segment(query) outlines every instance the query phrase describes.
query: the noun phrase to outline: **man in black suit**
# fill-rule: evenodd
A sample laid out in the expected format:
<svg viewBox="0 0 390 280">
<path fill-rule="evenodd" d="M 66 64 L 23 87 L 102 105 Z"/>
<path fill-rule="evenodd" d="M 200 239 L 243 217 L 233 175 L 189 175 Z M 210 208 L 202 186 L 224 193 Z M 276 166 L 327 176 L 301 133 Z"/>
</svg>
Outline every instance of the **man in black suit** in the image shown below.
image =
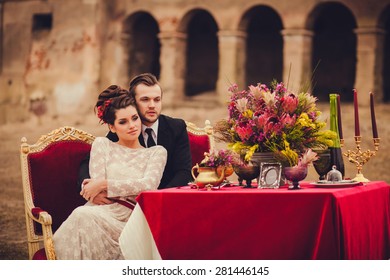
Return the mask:
<svg viewBox="0 0 390 280">
<path fill-rule="evenodd" d="M 138 112 L 142 121 L 142 132 L 139 137 L 141 145 L 147 147 L 156 143 L 166 148 L 168 155 L 166 166 L 160 184 L 158 188 L 161 189 L 178 186 L 187 185 L 192 178 L 191 171 L 192 165 L 190 149 L 188 136 L 184 120 L 170 117 L 161 114 L 162 104 L 162 90 L 155 76 L 149 73 L 145 73 L 137 76 L 131 80 L 129 89 L 130 95 L 134 96 L 137 106 Z M 81 164 L 79 175 L 80 182 L 89 177 L 89 158 Z M 97 204 L 106 204 L 112 202 L 102 195 L 96 197 L 93 202 Z M 109 132 L 107 137 L 114 142 L 118 141 L 116 134 Z M 152 128 L 152 131 L 147 131 Z"/>
</svg>

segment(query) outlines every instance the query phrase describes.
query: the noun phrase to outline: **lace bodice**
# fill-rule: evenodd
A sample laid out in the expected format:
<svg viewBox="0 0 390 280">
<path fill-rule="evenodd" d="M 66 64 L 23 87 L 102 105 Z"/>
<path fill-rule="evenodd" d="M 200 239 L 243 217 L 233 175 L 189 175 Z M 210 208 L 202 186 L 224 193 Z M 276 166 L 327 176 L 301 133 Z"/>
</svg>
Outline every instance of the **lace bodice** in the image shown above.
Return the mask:
<svg viewBox="0 0 390 280">
<path fill-rule="evenodd" d="M 90 175 L 93 179 L 105 178 L 108 182 L 107 191 L 108 197 L 133 197 L 138 195 L 141 191 L 157 189 L 163 173 L 167 158 L 167 152 L 163 146 L 156 146 L 149 148 L 132 149 L 115 143 L 104 137 L 97 137 L 92 145 L 89 165 Z"/>
</svg>

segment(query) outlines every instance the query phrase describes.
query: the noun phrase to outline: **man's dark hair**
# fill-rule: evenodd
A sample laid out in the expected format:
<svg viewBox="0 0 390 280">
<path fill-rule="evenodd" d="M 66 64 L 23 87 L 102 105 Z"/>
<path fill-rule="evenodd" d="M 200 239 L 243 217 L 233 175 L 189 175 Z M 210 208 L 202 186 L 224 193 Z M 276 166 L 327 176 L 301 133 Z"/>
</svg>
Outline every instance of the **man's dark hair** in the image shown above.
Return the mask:
<svg viewBox="0 0 390 280">
<path fill-rule="evenodd" d="M 150 86 L 159 85 L 157 78 L 152 74 L 150 73 L 144 73 L 134 77 L 130 82 L 129 87 L 129 93 L 134 99 L 135 97 L 135 89 L 139 84 L 143 84 L 147 86 Z"/>
</svg>

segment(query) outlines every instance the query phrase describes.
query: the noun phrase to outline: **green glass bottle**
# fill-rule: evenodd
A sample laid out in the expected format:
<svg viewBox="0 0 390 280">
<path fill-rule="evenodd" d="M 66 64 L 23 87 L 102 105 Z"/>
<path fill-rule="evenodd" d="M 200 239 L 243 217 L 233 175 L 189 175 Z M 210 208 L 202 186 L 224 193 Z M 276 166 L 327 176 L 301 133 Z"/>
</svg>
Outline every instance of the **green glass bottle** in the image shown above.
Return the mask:
<svg viewBox="0 0 390 280">
<path fill-rule="evenodd" d="M 340 139 L 338 127 L 337 114 L 337 94 L 333 93 L 329 95 L 330 99 L 330 130 L 335 132 L 337 136 L 333 144 L 333 146 L 329 147 L 330 152 L 331 156 L 331 165 L 329 169 L 329 171 L 331 170 L 333 165 L 335 165 L 338 171 L 342 173 L 343 180 L 344 179 L 345 173 L 344 165 L 343 156 L 340 144 Z"/>
</svg>

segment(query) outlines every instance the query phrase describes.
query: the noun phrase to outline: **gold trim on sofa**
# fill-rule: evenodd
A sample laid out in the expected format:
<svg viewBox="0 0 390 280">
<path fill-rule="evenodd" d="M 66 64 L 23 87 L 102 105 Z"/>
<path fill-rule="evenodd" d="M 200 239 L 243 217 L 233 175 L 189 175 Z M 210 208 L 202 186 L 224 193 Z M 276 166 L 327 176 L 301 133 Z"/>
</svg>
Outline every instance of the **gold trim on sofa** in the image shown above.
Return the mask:
<svg viewBox="0 0 390 280">
<path fill-rule="evenodd" d="M 23 189 L 26 221 L 29 258 L 32 259 L 35 253 L 44 246 L 47 259 L 52 260 L 56 258 L 52 236 L 53 236 L 52 227 L 52 218 L 50 214 L 44 211 L 40 212 L 37 219 L 32 213 L 32 209 L 36 207 L 33 202 L 30 179 L 28 157 L 29 155 L 43 151 L 47 146 L 53 143 L 66 140 L 75 141 L 82 141 L 91 145 L 94 140 L 96 138 L 92 135 L 79 129 L 67 126 L 65 126 L 54 130 L 47 134 L 40 137 L 38 141 L 34 144 L 28 144 L 26 137 L 22 137 L 21 142 L 20 158 L 21 162 L 22 183 Z M 42 227 L 42 235 L 37 235 L 34 230 L 34 222 L 39 223 Z"/>
</svg>

